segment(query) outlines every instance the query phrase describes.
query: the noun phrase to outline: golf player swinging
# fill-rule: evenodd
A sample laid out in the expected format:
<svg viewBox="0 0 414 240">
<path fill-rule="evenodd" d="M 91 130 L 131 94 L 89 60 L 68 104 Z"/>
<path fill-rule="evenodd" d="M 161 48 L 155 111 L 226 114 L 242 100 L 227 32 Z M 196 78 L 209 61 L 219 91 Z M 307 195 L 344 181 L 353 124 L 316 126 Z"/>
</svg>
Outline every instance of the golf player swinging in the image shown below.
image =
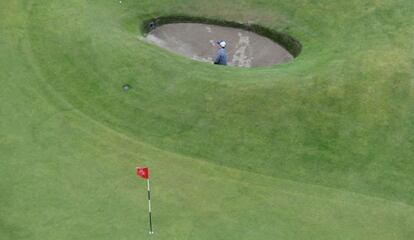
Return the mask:
<svg viewBox="0 0 414 240">
<path fill-rule="evenodd" d="M 214 64 L 221 65 L 227 65 L 227 54 L 225 49 L 226 45 L 226 42 L 222 40 L 217 42 L 219 49 L 217 53 L 216 58 L 214 62 Z"/>
</svg>

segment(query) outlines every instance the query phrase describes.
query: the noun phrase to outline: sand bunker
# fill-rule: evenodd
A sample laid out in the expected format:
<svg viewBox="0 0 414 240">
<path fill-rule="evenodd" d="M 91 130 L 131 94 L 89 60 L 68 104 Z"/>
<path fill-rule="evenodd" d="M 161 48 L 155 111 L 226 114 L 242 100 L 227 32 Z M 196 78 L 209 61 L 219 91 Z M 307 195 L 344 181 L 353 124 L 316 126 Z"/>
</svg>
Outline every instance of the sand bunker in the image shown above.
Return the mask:
<svg viewBox="0 0 414 240">
<path fill-rule="evenodd" d="M 279 45 L 271 40 L 258 34 L 240 29 L 220 26 L 195 23 L 174 23 L 160 26 L 151 31 L 145 38 L 150 42 L 168 50 L 195 60 L 208 62 L 212 62 L 218 49 L 215 43 L 219 40 L 225 40 L 227 43 L 228 64 L 233 66 L 244 67 L 270 66 L 286 62 L 294 58 L 289 52 Z"/>
</svg>

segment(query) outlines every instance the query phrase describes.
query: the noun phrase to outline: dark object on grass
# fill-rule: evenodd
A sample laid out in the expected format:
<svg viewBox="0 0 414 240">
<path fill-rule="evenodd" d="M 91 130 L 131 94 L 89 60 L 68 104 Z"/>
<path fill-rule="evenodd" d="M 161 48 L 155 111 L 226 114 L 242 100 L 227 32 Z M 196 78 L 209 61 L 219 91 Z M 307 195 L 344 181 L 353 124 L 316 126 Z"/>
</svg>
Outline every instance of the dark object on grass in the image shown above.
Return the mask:
<svg viewBox="0 0 414 240">
<path fill-rule="evenodd" d="M 122 87 L 125 92 L 129 91 L 132 87 L 128 84 L 124 84 Z"/>
<path fill-rule="evenodd" d="M 154 21 L 151 21 L 148 25 L 149 30 L 151 31 L 155 29 L 156 27 L 156 25 Z"/>
</svg>

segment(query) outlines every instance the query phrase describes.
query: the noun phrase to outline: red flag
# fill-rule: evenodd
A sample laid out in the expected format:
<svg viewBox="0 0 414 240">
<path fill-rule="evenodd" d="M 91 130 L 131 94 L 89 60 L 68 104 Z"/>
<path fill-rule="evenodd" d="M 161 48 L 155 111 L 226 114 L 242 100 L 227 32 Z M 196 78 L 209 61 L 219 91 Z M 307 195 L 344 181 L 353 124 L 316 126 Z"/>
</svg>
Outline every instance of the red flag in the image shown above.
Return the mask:
<svg viewBox="0 0 414 240">
<path fill-rule="evenodd" d="M 148 179 L 149 177 L 149 172 L 147 167 L 137 167 L 136 170 L 136 175 L 144 179 Z"/>
</svg>

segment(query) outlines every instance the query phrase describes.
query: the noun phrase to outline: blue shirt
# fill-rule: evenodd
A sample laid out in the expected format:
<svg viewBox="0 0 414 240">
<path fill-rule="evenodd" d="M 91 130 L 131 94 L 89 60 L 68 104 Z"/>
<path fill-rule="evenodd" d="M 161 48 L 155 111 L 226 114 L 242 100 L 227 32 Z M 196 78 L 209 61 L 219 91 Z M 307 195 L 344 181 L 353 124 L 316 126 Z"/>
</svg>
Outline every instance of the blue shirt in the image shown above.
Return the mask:
<svg viewBox="0 0 414 240">
<path fill-rule="evenodd" d="M 218 50 L 216 60 L 215 59 L 214 64 L 223 65 L 227 65 L 227 54 L 225 49 L 223 48 L 222 48 Z"/>
</svg>

